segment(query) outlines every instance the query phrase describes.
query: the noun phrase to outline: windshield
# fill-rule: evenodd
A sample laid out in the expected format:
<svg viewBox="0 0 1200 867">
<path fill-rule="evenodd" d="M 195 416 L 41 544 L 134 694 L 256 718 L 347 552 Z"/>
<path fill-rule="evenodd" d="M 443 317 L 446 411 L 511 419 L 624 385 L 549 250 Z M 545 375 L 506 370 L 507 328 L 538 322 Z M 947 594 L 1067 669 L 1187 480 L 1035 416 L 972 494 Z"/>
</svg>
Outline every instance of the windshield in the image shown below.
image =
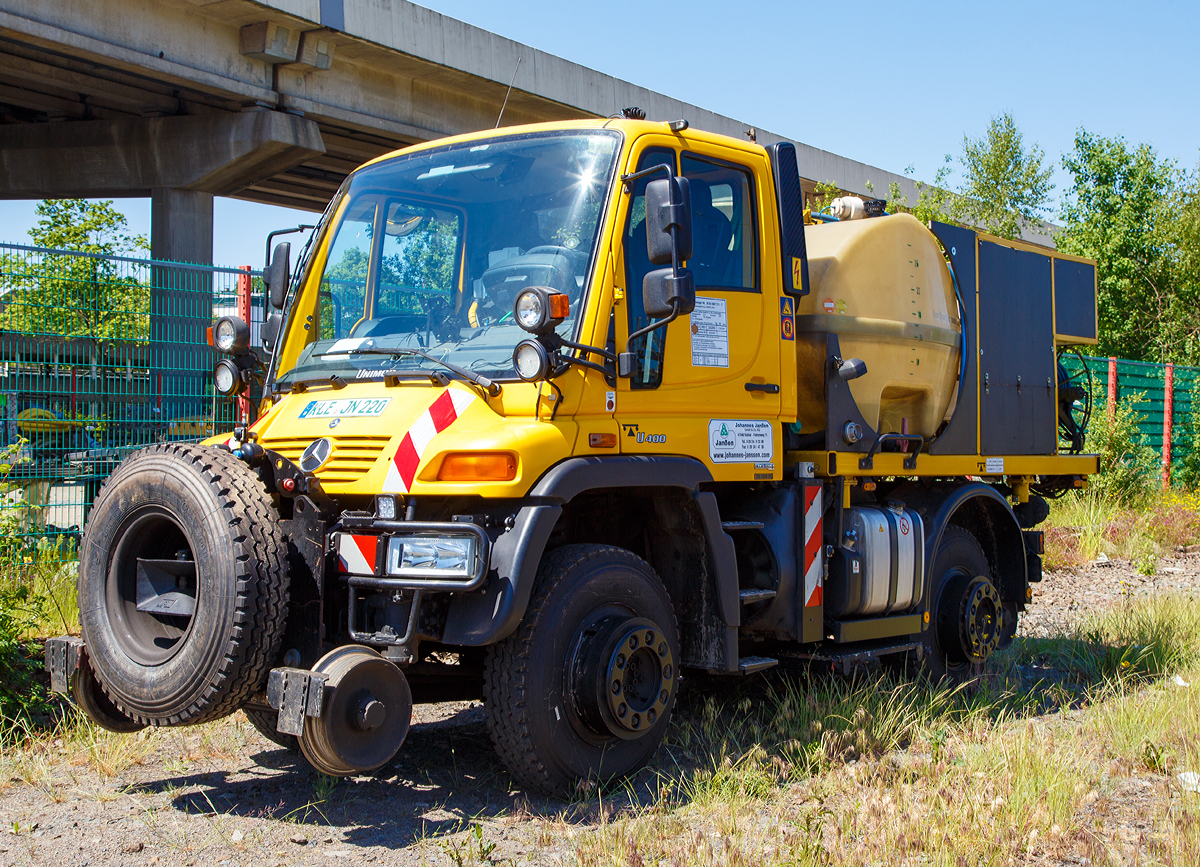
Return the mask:
<svg viewBox="0 0 1200 867">
<path fill-rule="evenodd" d="M 598 230 L 619 147 L 619 134 L 601 130 L 500 138 L 401 156 L 354 173 L 341 195 L 347 200 L 332 230 L 316 303 L 300 301 L 309 339 L 294 368 L 279 378 L 280 383 L 318 378 L 373 379 L 405 374 L 428 375 L 439 364 L 407 352 L 415 349 L 490 378 L 514 377 L 512 351 L 527 335 L 512 318 L 514 296 L 528 285 L 548 286 L 569 295 L 570 315 L 557 329 L 567 339 L 573 334 L 595 258 Z"/>
</svg>

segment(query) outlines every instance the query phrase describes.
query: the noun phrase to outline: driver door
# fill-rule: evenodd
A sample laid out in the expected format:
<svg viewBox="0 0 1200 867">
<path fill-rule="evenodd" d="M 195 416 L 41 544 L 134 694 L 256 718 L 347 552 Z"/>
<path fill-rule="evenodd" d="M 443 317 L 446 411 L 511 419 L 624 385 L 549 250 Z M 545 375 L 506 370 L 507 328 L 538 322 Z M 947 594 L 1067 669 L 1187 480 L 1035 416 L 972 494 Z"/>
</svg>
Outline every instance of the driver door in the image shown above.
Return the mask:
<svg viewBox="0 0 1200 867">
<path fill-rule="evenodd" d="M 779 290 L 774 268 L 764 266 L 760 179 L 769 175 L 751 170 L 752 155 L 696 144 L 680 149 L 675 139 L 654 136 L 639 143 L 626 170 L 633 173 L 661 163 L 688 178 L 692 187 L 693 257 L 687 264 L 696 279 L 696 309 L 626 347 L 635 357 L 632 376 L 618 380 L 616 415 L 620 428 L 619 447 L 625 454 L 680 454 L 704 460 L 717 480 L 764 480 L 781 478 Z M 641 179 L 623 200 L 622 233 L 614 240 L 617 345 L 626 346 L 628 335 L 649 323 L 642 302 L 642 278 L 650 269 L 645 240 L 645 185 L 660 174 Z"/>
</svg>

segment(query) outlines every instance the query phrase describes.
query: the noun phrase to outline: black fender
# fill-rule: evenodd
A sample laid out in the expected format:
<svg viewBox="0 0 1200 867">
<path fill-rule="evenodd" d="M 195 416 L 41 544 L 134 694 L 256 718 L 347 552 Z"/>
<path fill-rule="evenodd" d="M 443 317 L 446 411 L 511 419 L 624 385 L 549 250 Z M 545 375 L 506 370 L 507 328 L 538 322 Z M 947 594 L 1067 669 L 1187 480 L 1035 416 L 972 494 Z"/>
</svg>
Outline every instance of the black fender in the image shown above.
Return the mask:
<svg viewBox="0 0 1200 867">
<path fill-rule="evenodd" d="M 514 631 L 525 613 L 542 554 L 566 503 L 584 491 L 606 488 L 676 487 L 686 490 L 695 501 L 703 521 L 716 578 L 721 615 L 734 642 L 733 665 L 736 671 L 736 629 L 740 612 L 736 560 L 732 539 L 723 531 L 715 495 L 699 491 L 700 484 L 713 481 L 711 474 L 701 461 L 677 456 L 593 456 L 569 458 L 549 469 L 531 489 L 511 528 L 498 536 L 491 548 L 488 584 L 479 593 L 454 595 L 448 611 L 441 642 L 449 645 L 478 646 L 499 642 Z"/>
<path fill-rule="evenodd" d="M 1006 498 L 993 487 L 980 482 L 970 482 L 951 487 L 944 485 L 924 486 L 914 483 L 898 488 L 891 496 L 920 511 L 925 526 L 926 562 L 926 600 L 930 586 L 932 565 L 946 527 L 952 524 L 963 526 L 974 534 L 990 560 L 994 560 L 997 573 L 995 577 L 1003 602 L 1014 604 L 1020 610 L 1024 606 L 1028 581 L 1025 541 L 1020 524 Z M 978 538 L 980 531 L 977 526 L 982 516 L 993 538 Z M 994 550 L 989 551 L 989 542 Z"/>
</svg>

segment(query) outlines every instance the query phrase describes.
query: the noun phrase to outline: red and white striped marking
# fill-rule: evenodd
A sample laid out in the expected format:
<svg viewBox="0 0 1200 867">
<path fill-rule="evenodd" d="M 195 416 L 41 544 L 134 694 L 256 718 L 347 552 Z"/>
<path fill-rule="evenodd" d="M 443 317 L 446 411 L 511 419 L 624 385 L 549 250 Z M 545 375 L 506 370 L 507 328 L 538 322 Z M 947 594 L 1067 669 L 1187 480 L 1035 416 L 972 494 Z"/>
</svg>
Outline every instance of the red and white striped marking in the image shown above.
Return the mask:
<svg viewBox="0 0 1200 867">
<path fill-rule="evenodd" d="M 822 499 L 822 485 L 808 485 L 804 489 L 805 514 L 803 525 L 806 536 L 804 552 L 804 589 L 805 607 L 820 606 L 823 599 L 823 559 L 821 555 L 823 538 L 822 529 L 823 516 Z"/>
<path fill-rule="evenodd" d="M 410 490 L 422 457 L 433 438 L 454 423 L 465 410 L 476 398 L 475 394 L 462 389 L 447 388 L 416 421 L 405 435 L 390 464 L 382 489 L 383 493 L 405 493 Z"/>
<path fill-rule="evenodd" d="M 354 535 L 343 533 L 338 535 L 338 549 L 340 572 L 345 574 L 374 576 L 379 536 L 371 535 Z"/>
</svg>

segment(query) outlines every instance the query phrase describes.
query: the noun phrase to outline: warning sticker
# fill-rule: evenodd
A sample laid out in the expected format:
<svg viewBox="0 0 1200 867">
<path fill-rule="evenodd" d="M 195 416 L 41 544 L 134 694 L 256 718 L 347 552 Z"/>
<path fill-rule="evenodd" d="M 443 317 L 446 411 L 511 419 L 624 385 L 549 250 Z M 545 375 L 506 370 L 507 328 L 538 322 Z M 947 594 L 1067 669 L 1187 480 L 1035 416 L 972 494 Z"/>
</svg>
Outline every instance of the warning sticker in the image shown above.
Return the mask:
<svg viewBox="0 0 1200 867">
<path fill-rule="evenodd" d="M 771 422 L 761 420 L 740 420 L 714 419 L 709 422 L 709 436 L 710 458 L 713 463 L 753 462 L 759 464 L 773 462 L 773 435 Z"/>
<path fill-rule="evenodd" d="M 697 366 L 729 368 L 728 324 L 725 299 L 721 299 L 697 296 L 694 309 L 690 315 L 691 331 L 692 365 Z"/>
<path fill-rule="evenodd" d="M 794 339 L 794 324 L 793 302 L 791 297 L 783 297 L 780 299 L 781 305 L 781 339 L 790 341 Z"/>
</svg>

